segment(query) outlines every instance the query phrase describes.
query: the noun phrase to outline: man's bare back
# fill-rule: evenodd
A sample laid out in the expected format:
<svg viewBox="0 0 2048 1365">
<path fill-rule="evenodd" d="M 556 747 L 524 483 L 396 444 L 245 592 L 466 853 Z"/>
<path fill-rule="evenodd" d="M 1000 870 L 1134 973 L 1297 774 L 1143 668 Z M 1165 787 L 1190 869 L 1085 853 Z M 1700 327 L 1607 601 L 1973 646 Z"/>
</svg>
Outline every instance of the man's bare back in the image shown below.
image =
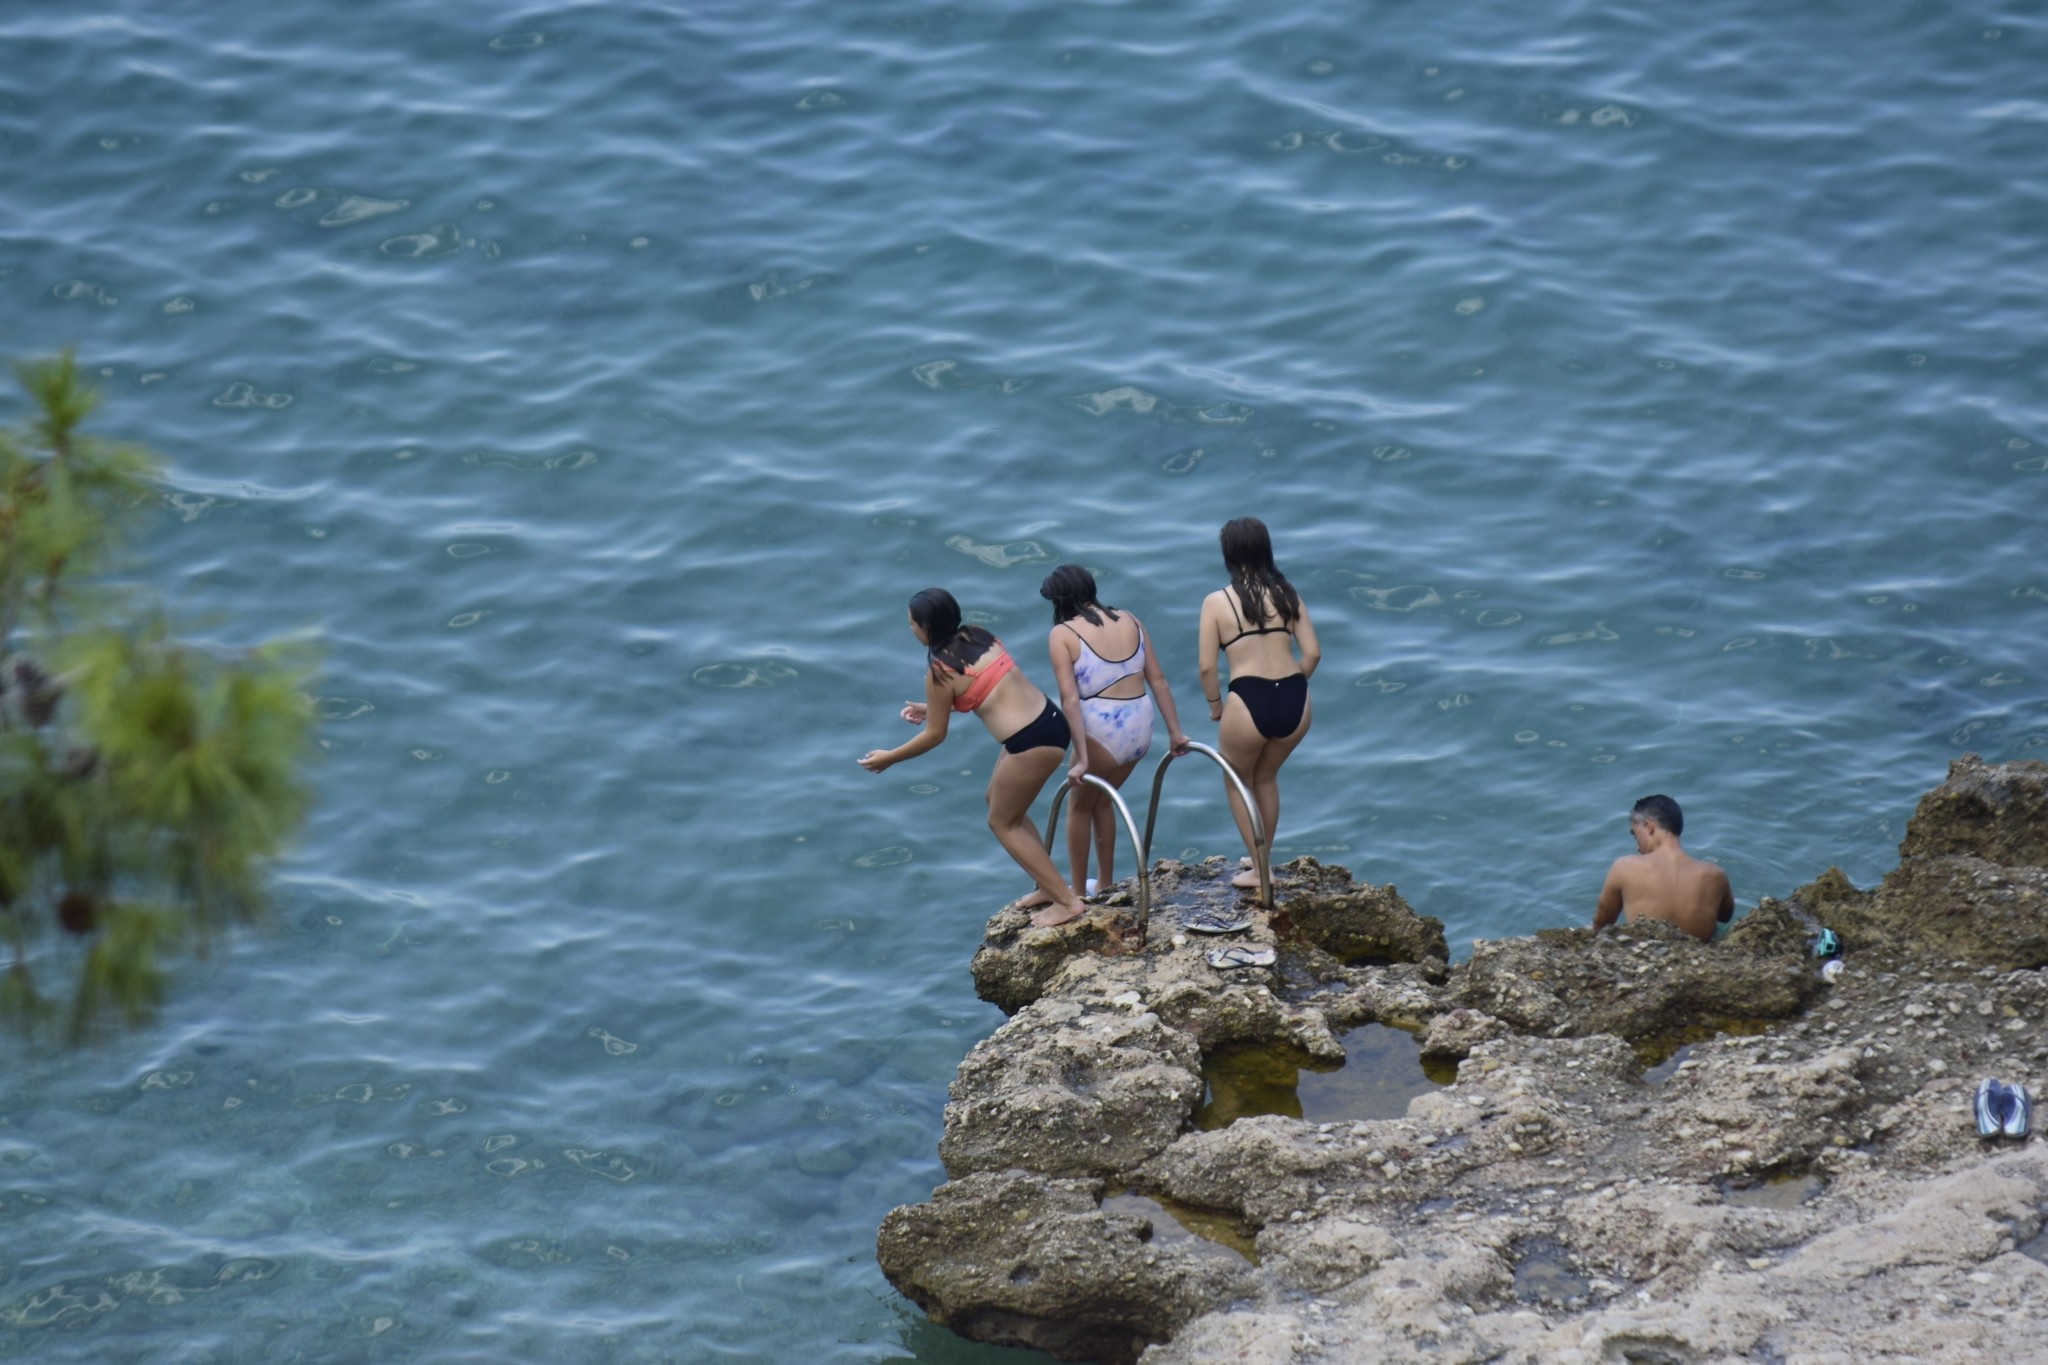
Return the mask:
<svg viewBox="0 0 2048 1365">
<path fill-rule="evenodd" d="M 1733 910 L 1732 888 L 1720 866 L 1684 854 L 1678 834 L 1667 826 L 1675 824 L 1682 828 L 1682 816 L 1670 798 L 1650 797 L 1638 803 L 1638 812 L 1631 815 L 1630 825 L 1639 853 L 1614 860 L 1599 896 L 1593 927 L 1601 930 L 1621 918 L 1631 921 L 1650 919 L 1666 921 L 1703 941 L 1712 939 L 1717 925 L 1731 917 Z"/>
</svg>

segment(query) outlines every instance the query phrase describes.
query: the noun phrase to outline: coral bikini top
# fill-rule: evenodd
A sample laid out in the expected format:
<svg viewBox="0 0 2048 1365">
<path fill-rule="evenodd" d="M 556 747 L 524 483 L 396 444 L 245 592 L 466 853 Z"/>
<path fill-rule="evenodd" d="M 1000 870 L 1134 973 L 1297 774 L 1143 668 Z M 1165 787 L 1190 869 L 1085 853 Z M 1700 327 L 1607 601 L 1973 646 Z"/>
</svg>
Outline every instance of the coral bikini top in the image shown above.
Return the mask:
<svg viewBox="0 0 2048 1365">
<path fill-rule="evenodd" d="M 997 651 L 994 657 L 975 667 L 963 670 L 963 675 L 973 680 L 968 688 L 953 700 L 953 710 L 962 713 L 973 712 L 985 701 L 1002 678 L 1015 669 L 1015 662 L 998 640 Z"/>
</svg>

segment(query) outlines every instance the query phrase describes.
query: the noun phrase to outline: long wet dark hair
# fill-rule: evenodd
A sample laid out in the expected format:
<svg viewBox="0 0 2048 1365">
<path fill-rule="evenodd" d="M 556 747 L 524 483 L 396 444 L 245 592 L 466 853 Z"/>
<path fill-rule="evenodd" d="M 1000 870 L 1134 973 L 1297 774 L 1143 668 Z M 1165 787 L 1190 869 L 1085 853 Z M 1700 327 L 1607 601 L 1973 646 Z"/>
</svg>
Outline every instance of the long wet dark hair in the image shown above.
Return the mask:
<svg viewBox="0 0 2048 1365">
<path fill-rule="evenodd" d="M 1046 577 L 1041 584 L 1040 595 L 1052 603 L 1054 625 L 1063 624 L 1078 615 L 1095 626 L 1103 623 L 1098 611 L 1106 614 L 1110 620 L 1121 620 L 1118 611 L 1097 601 L 1097 585 L 1091 573 L 1084 567 L 1077 564 L 1060 565 Z"/>
<path fill-rule="evenodd" d="M 1279 617 L 1280 624 L 1291 631 L 1301 612 L 1300 597 L 1275 564 L 1269 532 L 1264 523 L 1255 517 L 1240 517 L 1224 524 L 1219 535 L 1221 550 L 1232 585 L 1244 607 L 1247 626 L 1259 626 L 1269 614 Z"/>
<path fill-rule="evenodd" d="M 928 644 L 928 664 L 932 677 L 942 679 L 947 672 L 960 673 L 998 642 L 992 633 L 979 625 L 964 624 L 958 601 L 945 588 L 931 587 L 918 592 L 909 602 L 909 616 L 925 633 Z"/>
</svg>

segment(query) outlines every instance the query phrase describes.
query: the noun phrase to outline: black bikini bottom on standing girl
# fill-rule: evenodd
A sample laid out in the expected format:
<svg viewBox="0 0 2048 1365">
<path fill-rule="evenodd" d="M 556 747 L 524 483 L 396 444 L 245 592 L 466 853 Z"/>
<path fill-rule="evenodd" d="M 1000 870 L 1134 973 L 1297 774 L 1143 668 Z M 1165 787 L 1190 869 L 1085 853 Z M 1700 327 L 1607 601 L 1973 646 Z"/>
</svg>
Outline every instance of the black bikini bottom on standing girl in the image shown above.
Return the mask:
<svg viewBox="0 0 2048 1365">
<path fill-rule="evenodd" d="M 1278 679 L 1248 676 L 1232 679 L 1228 690 L 1243 701 L 1259 733 L 1269 740 L 1285 738 L 1292 735 L 1301 722 L 1307 699 L 1307 679 L 1299 673 Z"/>
<path fill-rule="evenodd" d="M 1071 734 L 1067 721 L 1055 705 L 1048 699 L 1044 709 L 1038 717 L 1002 741 L 1003 749 L 1012 754 L 1021 754 L 1033 748 L 1044 747 L 1066 748 L 1070 745 Z"/>
</svg>

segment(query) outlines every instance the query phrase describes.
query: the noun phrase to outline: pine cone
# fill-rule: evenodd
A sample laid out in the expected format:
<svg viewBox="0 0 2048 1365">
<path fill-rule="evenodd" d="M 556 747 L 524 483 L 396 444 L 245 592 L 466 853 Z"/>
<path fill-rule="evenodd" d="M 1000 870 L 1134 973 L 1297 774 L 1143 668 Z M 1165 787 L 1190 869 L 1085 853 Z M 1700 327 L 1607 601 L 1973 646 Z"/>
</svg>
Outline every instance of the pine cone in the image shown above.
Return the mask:
<svg viewBox="0 0 2048 1365">
<path fill-rule="evenodd" d="M 22 693 L 22 713 L 32 727 L 39 729 L 49 724 L 63 691 L 46 672 L 32 660 L 22 659 L 15 662 L 14 669 L 15 679 Z"/>
<path fill-rule="evenodd" d="M 57 909 L 57 917 L 62 928 L 69 933 L 81 936 L 92 933 L 97 927 L 97 902 L 91 895 L 74 890 L 66 893 L 59 903 Z"/>
</svg>

